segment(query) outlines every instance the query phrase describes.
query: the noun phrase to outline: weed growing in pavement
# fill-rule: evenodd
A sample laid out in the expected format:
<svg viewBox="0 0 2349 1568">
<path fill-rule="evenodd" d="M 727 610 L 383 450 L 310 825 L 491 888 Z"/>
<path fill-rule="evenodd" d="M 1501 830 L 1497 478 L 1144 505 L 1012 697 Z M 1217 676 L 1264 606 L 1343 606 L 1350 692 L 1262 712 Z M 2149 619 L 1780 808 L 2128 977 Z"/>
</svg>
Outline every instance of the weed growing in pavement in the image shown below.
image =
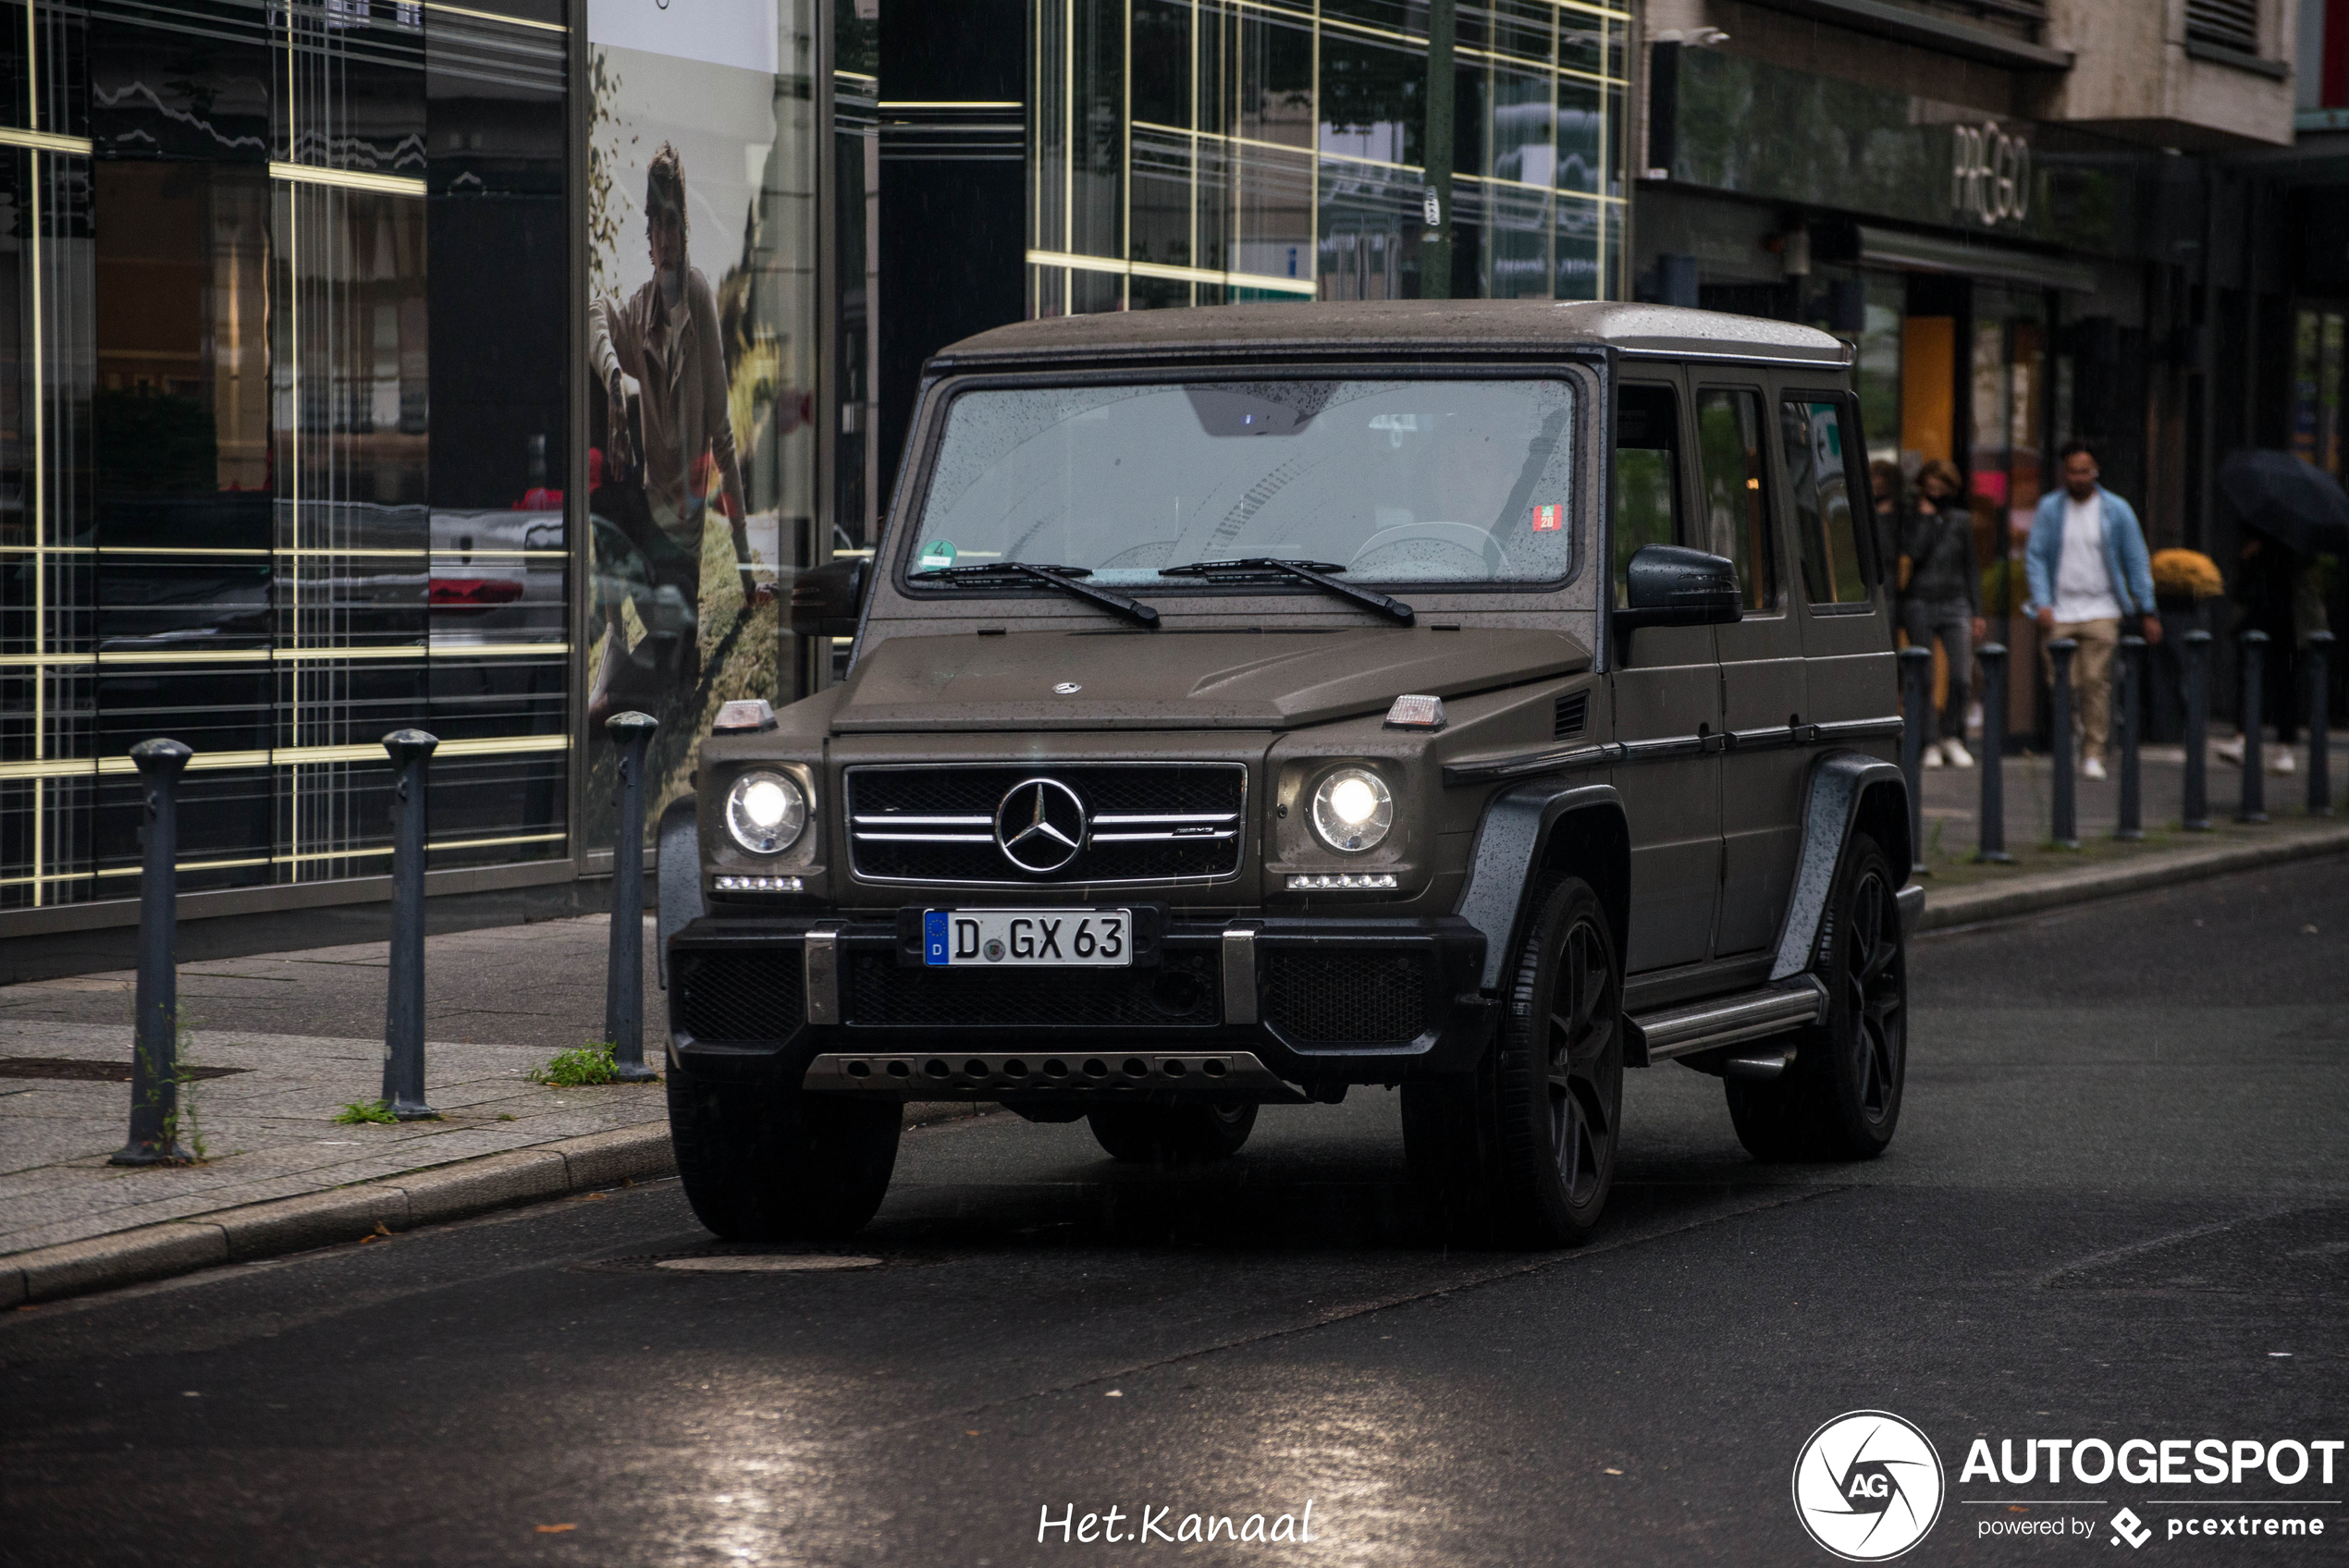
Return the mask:
<svg viewBox="0 0 2349 1568">
<path fill-rule="evenodd" d="M 614 1042 L 589 1042 L 582 1046 L 559 1052 L 546 1065 L 528 1073 L 529 1081 L 547 1086 L 574 1087 L 609 1084 L 615 1081 Z"/>
<path fill-rule="evenodd" d="M 343 1105 L 334 1120 L 338 1125 L 394 1124 L 396 1120 L 387 1101 L 379 1100 L 372 1102 L 350 1102 Z"/>
<path fill-rule="evenodd" d="M 204 1163 L 208 1158 L 208 1145 L 202 1133 L 195 1085 L 199 1081 L 191 1060 L 191 1033 L 182 1014 L 175 1012 L 171 1017 L 176 1044 L 175 1059 L 168 1081 L 174 1090 L 173 1108 L 162 1118 L 162 1144 L 165 1148 L 185 1148 L 188 1158 L 174 1163 Z M 154 1060 L 141 1052 L 144 1081 L 148 1084 L 148 1102 L 151 1106 L 162 1102 L 166 1080 Z"/>
</svg>

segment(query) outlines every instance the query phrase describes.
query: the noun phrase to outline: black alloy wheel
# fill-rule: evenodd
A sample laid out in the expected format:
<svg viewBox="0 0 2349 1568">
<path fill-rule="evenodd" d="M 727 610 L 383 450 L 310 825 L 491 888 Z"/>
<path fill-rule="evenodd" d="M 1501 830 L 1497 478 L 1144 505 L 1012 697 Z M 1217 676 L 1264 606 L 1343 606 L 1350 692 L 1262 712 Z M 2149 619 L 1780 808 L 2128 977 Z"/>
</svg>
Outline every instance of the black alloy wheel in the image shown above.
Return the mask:
<svg viewBox="0 0 2349 1568">
<path fill-rule="evenodd" d="M 1728 1102 L 1739 1136 L 1750 1152 L 1763 1160 L 1845 1160 L 1875 1158 L 1889 1144 L 1897 1126 L 1904 1084 L 1906 1048 L 1906 941 L 1896 901 L 1894 871 L 1873 839 L 1858 837 L 1848 846 L 1821 931 L 1817 974 L 1828 992 L 1823 1019 L 1796 1036 L 1794 1060 L 1778 1078 L 1765 1082 L 1727 1081 Z"/>
<path fill-rule="evenodd" d="M 1406 1084 L 1403 1109 L 1407 1154 L 1418 1178 L 1433 1187 L 1452 1231 L 1505 1246 L 1547 1247 L 1578 1243 L 1593 1233 L 1610 1192 L 1619 1142 L 1623 1072 L 1622 974 L 1616 937 L 1593 889 L 1570 877 L 1537 895 L 1537 912 L 1507 981 L 1507 1006 L 1495 1046 L 1474 1078 Z"/>
</svg>

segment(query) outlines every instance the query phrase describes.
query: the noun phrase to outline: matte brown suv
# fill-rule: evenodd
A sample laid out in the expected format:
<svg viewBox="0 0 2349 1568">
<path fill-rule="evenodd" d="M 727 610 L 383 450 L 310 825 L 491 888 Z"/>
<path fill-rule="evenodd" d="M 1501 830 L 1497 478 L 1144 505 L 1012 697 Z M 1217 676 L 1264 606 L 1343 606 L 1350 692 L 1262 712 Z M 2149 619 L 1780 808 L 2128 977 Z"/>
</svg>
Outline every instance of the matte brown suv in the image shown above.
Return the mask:
<svg viewBox="0 0 2349 1568">
<path fill-rule="evenodd" d="M 865 1223 L 887 1189 L 906 1100 L 996 1100 L 1033 1121 L 1086 1120 L 1118 1159 L 1200 1159 L 1237 1150 L 1263 1104 L 1334 1103 L 1358 1085 L 1400 1089 L 1407 1159 L 1459 1227 L 1507 1244 L 1572 1243 L 1599 1220 L 1621 1139 L 1621 1070 L 1671 1060 L 1722 1077 L 1739 1135 L 1759 1158 L 1867 1158 L 1886 1146 L 1900 1110 L 1907 930 L 1917 910 L 1890 643 L 1846 346 L 1815 330 L 1682 309 L 1504 301 L 1234 307 L 1076 317 L 1015 325 L 956 344 L 929 365 L 890 523 L 873 557 L 804 572 L 793 592 L 794 630 L 855 639 L 845 680 L 779 713 L 738 704 L 699 750 L 698 793 L 662 819 L 659 903 L 670 1016 L 669 1108 L 681 1173 L 697 1216 L 727 1238 L 842 1234 Z"/>
</svg>

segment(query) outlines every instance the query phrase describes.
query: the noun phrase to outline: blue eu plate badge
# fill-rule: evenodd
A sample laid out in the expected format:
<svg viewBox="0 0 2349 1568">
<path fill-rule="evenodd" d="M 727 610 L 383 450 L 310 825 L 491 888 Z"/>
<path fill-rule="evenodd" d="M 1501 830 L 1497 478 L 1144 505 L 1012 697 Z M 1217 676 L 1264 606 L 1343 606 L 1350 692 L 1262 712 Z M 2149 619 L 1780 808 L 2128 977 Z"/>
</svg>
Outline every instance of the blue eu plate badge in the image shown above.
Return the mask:
<svg viewBox="0 0 2349 1568">
<path fill-rule="evenodd" d="M 926 911 L 924 917 L 924 959 L 926 965 L 944 966 L 949 963 L 949 916 L 946 911 Z"/>
</svg>

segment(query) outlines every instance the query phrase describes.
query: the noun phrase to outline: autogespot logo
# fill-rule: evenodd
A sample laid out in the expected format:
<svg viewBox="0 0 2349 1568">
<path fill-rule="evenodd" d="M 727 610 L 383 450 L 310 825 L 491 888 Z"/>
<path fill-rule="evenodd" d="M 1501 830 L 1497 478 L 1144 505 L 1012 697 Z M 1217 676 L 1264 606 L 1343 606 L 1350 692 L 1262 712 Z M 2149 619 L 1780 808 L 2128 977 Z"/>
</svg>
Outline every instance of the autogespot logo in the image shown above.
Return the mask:
<svg viewBox="0 0 2349 1568">
<path fill-rule="evenodd" d="M 1924 1537 L 1937 1521 L 1944 1501 L 1945 1476 L 1937 1451 L 1920 1428 L 1890 1413 L 1863 1410 L 1838 1416 L 1814 1432 L 1802 1449 L 1794 1469 L 1792 1489 L 1797 1514 L 1806 1531 L 1826 1550 L 1847 1561 L 1871 1562 L 1899 1557 Z"/>
</svg>

